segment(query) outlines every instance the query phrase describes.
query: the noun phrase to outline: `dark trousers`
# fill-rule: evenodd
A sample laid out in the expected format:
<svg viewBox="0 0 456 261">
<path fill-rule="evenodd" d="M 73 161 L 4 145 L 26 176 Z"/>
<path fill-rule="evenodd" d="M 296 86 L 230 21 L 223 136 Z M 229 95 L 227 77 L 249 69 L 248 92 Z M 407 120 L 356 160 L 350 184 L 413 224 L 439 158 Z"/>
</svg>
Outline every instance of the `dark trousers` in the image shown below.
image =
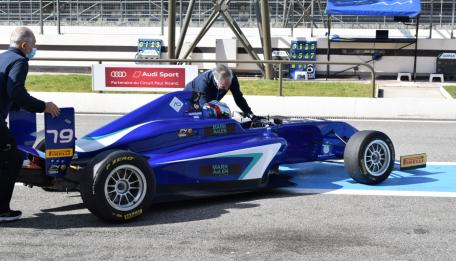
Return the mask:
<svg viewBox="0 0 456 261">
<path fill-rule="evenodd" d="M 23 160 L 22 155 L 17 148 L 15 140 L 7 126 L 0 122 L 0 213 L 2 213 L 10 210 L 10 203 L 12 196 L 16 180 L 18 176 L 21 169 Z"/>
</svg>

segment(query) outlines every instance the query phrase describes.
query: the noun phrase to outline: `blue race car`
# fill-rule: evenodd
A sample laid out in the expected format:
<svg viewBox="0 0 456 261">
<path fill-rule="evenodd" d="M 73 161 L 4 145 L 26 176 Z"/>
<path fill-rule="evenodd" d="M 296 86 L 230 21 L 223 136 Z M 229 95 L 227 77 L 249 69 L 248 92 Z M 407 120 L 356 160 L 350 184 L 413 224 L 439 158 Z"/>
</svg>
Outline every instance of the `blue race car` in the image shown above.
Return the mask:
<svg viewBox="0 0 456 261">
<path fill-rule="evenodd" d="M 395 153 L 392 141 L 383 133 L 376 131 L 358 131 L 347 123 L 337 121 L 270 119 L 261 118 L 234 120 L 226 105 L 213 101 L 200 108 L 198 93 L 180 91 L 167 94 L 76 140 L 74 133 L 74 110 L 64 109 L 59 117 L 53 118 L 46 114 L 44 138 L 32 126 L 36 126 L 36 115 L 21 112 L 10 116 L 10 125 L 26 158 L 19 180 L 27 185 L 42 187 L 46 190 L 55 191 L 79 190 L 86 207 L 99 218 L 114 222 L 125 222 L 140 216 L 155 202 L 172 200 L 182 197 L 196 197 L 250 191 L 265 188 L 272 175 L 280 175 L 278 171 L 280 165 L 315 161 L 343 160 L 348 174 L 358 182 L 366 184 L 377 184 L 389 177 L 394 165 Z"/>
</svg>

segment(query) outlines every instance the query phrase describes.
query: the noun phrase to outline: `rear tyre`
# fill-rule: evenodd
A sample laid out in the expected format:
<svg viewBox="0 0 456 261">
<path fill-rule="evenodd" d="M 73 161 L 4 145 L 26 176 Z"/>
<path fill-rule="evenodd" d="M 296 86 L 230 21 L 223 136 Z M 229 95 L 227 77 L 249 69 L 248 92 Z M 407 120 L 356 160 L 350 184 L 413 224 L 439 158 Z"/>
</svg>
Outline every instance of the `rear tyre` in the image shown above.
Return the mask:
<svg viewBox="0 0 456 261">
<path fill-rule="evenodd" d="M 378 184 L 387 179 L 393 169 L 394 165 L 395 153 L 393 144 L 390 138 L 384 133 L 377 131 L 361 131 L 356 133 L 351 137 L 346 145 L 344 153 L 344 163 L 347 171 L 351 178 L 360 183 L 371 185 Z"/>
<path fill-rule="evenodd" d="M 81 194 L 83 201 L 86 206 L 93 214 L 102 219 L 107 221 L 119 223 L 130 221 L 142 215 L 150 206 L 154 197 L 156 188 L 155 176 L 145 159 L 136 154 L 126 151 L 110 151 L 99 154 L 95 157 L 88 166 L 81 179 Z"/>
</svg>

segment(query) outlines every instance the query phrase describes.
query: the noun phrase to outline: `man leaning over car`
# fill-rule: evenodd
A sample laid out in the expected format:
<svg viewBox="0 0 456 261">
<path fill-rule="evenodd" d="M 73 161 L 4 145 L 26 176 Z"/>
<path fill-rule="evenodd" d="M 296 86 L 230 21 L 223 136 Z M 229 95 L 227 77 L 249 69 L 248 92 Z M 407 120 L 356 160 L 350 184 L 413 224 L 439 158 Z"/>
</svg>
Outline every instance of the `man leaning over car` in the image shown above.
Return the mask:
<svg viewBox="0 0 456 261">
<path fill-rule="evenodd" d="M 227 66 L 221 64 L 212 70 L 209 70 L 201 74 L 187 84 L 184 90 L 188 91 L 192 91 L 200 94 L 199 104 L 202 109 L 205 103 L 215 100 L 220 101 L 227 93 L 230 90 L 237 105 L 243 112 L 246 115 L 253 116 L 252 111 L 244 97 L 243 97 L 237 77 Z"/>
</svg>

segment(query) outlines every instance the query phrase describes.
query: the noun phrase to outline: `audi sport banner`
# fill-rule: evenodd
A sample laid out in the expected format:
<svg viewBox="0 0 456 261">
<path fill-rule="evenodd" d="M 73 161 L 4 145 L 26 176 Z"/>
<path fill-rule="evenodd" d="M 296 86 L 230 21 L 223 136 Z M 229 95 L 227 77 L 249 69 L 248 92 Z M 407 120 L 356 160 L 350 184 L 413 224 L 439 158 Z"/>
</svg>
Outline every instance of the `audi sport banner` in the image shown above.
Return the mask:
<svg viewBox="0 0 456 261">
<path fill-rule="evenodd" d="M 93 90 L 98 91 L 110 90 L 127 91 L 176 91 L 184 88 L 186 84 L 195 78 L 198 74 L 198 67 L 193 65 L 187 65 L 183 66 L 179 65 L 116 65 L 94 64 L 92 67 L 92 82 Z"/>
</svg>

